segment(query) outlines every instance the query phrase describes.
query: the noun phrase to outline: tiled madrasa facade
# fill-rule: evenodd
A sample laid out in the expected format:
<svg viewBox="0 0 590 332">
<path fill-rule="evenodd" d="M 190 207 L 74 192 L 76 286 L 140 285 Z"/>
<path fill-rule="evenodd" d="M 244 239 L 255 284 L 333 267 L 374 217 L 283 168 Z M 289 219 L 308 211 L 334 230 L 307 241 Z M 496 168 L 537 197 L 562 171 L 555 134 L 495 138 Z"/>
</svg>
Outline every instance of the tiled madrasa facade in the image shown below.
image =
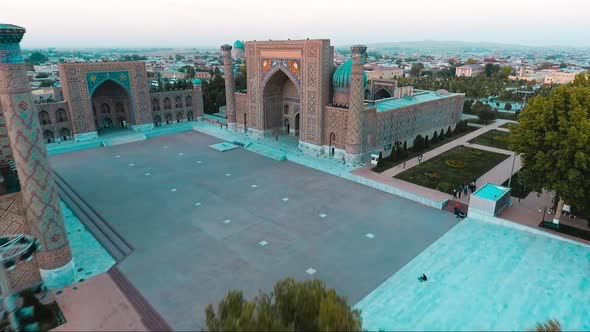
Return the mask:
<svg viewBox="0 0 590 332">
<path fill-rule="evenodd" d="M 384 156 L 390 155 L 394 142 L 405 142 L 408 147 L 412 146 L 414 138 L 419 134 L 430 137 L 442 129 L 453 128 L 460 121 L 464 98 L 464 94 L 453 94 L 443 90 L 435 91 L 414 90 L 410 87 L 397 88 L 395 83 L 381 80 L 380 85 L 386 84 L 394 97 L 378 100 L 364 100 L 367 81 L 363 68 L 366 46 L 356 45 L 351 47 L 352 58 L 334 70 L 333 58 L 334 48 L 327 39 L 311 40 L 265 41 L 248 41 L 244 43 L 247 71 L 247 93 L 236 92 L 232 68 L 231 45 L 222 45 L 226 83 L 228 126 L 238 131 L 246 131 L 255 136 L 286 134 L 299 136 L 299 148 L 306 153 L 331 156 L 352 163 L 358 163 L 368 158 L 370 154 L 382 152 Z M 368 95 L 376 95 L 374 91 Z"/>
</svg>

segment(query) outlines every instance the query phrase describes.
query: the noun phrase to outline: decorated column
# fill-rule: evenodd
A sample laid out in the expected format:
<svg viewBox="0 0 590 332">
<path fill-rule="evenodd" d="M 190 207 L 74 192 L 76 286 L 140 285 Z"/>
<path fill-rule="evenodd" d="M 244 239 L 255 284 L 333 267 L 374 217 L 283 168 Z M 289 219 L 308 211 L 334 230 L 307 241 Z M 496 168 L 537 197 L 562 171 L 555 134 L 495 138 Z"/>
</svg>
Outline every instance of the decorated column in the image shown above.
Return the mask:
<svg viewBox="0 0 590 332">
<path fill-rule="evenodd" d="M 225 44 L 221 46 L 223 56 L 224 68 L 226 99 L 227 121 L 229 129 L 235 129 L 236 119 L 235 87 L 235 80 L 233 70 L 231 52 L 232 46 L 228 44 Z"/>
<path fill-rule="evenodd" d="M 192 82 L 193 83 L 194 97 L 195 97 L 192 103 L 192 109 L 196 119 L 198 120 L 202 120 L 204 113 L 204 109 L 202 89 L 202 82 L 199 78 L 195 78 Z"/>
<path fill-rule="evenodd" d="M 350 91 L 349 112 L 347 126 L 347 133 L 346 156 L 347 161 L 351 163 L 358 163 L 361 161 L 362 147 L 362 136 L 364 109 L 364 70 L 365 52 L 367 47 L 363 45 L 355 45 L 351 47 L 352 55 L 352 62 L 353 62 L 350 80 Z"/>
<path fill-rule="evenodd" d="M 20 181 L 23 208 L 30 233 L 41 243 L 42 249 L 36 256 L 41 276 L 46 286 L 50 288 L 57 288 L 70 284 L 74 277 L 74 265 L 58 197 L 52 171 L 50 166 L 37 112 L 34 106 L 25 66 L 23 62 L 19 44 L 25 32 L 24 28 L 6 24 L 0 24 L 0 108 L 4 117 L 10 146 Z"/>
</svg>

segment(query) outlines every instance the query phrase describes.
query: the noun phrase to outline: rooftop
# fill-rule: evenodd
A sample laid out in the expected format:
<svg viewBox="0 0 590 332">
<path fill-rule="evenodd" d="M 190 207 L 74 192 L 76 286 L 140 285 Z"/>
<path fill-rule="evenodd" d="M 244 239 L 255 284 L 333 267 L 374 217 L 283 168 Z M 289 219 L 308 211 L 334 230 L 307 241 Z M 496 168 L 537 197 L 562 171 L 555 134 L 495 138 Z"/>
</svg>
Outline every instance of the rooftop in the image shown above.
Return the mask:
<svg viewBox="0 0 590 332">
<path fill-rule="evenodd" d="M 394 98 L 381 100 L 375 102 L 374 106 L 378 112 L 386 111 L 413 105 L 434 100 L 437 100 L 453 96 L 460 95 L 455 93 L 450 93 L 445 90 L 432 91 L 418 90 L 414 90 L 415 92 L 413 96 L 408 96 L 401 98 Z"/>
</svg>

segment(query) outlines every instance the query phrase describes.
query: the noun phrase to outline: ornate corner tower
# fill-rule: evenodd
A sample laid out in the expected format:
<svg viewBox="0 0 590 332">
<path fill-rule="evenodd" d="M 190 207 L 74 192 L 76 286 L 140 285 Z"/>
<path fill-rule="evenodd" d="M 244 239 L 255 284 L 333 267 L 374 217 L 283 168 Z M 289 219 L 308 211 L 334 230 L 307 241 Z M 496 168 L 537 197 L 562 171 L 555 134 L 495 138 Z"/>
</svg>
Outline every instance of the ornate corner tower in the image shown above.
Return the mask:
<svg viewBox="0 0 590 332">
<path fill-rule="evenodd" d="M 202 90 L 202 82 L 200 79 L 196 78 L 192 80 L 193 86 L 193 87 L 195 98 L 196 100 L 193 101 L 192 106 L 193 113 L 194 113 L 197 120 L 202 120 L 204 113 L 203 97 Z"/>
<path fill-rule="evenodd" d="M 363 67 L 365 59 L 366 46 L 362 45 L 355 45 L 351 47 L 352 55 L 352 68 L 350 82 L 350 92 L 349 110 L 347 126 L 346 160 L 351 163 L 360 163 L 362 155 L 362 142 L 364 114 L 364 69 Z"/>
<path fill-rule="evenodd" d="M 224 70 L 225 83 L 226 99 L 227 119 L 228 127 L 231 129 L 235 129 L 236 119 L 236 113 L 235 90 L 235 80 L 233 71 L 231 51 L 232 50 L 232 46 L 228 44 L 225 44 L 221 46 L 223 56 Z"/>
<path fill-rule="evenodd" d="M 74 276 L 74 265 L 58 196 L 36 110 L 33 105 L 33 99 L 20 49 L 20 43 L 25 32 L 24 28 L 7 24 L 0 24 L 0 109 L 3 114 L 10 146 L 18 174 L 21 187 L 22 202 L 29 231 L 42 245 L 41 251 L 36 254 L 41 276 L 47 288 L 58 288 L 72 283 Z"/>
</svg>

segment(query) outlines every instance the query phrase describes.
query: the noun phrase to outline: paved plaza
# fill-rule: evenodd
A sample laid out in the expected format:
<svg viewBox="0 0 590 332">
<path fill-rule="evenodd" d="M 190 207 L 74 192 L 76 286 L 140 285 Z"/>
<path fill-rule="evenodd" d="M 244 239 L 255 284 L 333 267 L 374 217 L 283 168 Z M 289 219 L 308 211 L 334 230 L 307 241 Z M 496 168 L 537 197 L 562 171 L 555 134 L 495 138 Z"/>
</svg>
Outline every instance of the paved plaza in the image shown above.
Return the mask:
<svg viewBox="0 0 590 332">
<path fill-rule="evenodd" d="M 240 149 L 223 152 L 214 151 L 208 146 L 222 141 L 195 131 L 152 138 L 144 141 L 111 147 L 84 150 L 51 157 L 52 166 L 76 192 L 94 208 L 134 247 L 134 251 L 118 267 L 176 330 L 200 329 L 203 325 L 203 310 L 207 304 L 218 302 L 230 288 L 243 289 L 247 297 L 256 295 L 259 290 L 268 291 L 277 280 L 286 277 L 299 279 L 318 278 L 348 298 L 351 305 L 358 302 L 454 226 L 457 222 L 453 215 L 321 172 L 286 161 L 278 161 Z"/>
</svg>

